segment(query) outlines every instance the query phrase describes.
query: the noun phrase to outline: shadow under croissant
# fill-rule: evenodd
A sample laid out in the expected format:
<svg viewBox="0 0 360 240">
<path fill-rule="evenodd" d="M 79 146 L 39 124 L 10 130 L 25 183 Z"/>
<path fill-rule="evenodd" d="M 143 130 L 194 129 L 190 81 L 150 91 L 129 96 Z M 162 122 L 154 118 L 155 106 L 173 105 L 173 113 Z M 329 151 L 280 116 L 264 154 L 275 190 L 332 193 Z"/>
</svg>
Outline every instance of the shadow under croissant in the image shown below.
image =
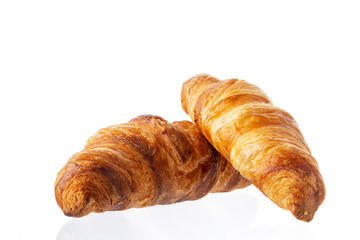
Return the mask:
<svg viewBox="0 0 360 240">
<path fill-rule="evenodd" d="M 248 193 L 240 191 L 234 191 L 230 193 L 224 193 L 210 194 L 199 201 L 189 201 L 168 205 L 148 207 L 140 209 L 131 209 L 124 211 L 117 212 L 93 213 L 83 218 L 75 219 L 63 225 L 58 234 L 57 240 L 106 239 L 180 239 L 202 239 L 209 236 L 215 239 L 226 239 L 228 233 L 230 238 L 233 233 L 243 229 L 249 228 L 254 220 L 258 207 L 258 205 L 255 197 Z"/>
</svg>

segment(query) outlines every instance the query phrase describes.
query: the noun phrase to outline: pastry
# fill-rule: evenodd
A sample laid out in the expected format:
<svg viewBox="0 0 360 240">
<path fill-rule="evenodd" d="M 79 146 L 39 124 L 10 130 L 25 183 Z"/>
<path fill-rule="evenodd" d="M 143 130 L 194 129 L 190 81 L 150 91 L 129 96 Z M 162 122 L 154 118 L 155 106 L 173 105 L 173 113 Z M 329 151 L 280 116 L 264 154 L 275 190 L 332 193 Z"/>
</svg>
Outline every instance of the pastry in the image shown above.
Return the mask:
<svg viewBox="0 0 360 240">
<path fill-rule="evenodd" d="M 245 187 L 250 184 L 236 169 L 213 148 L 190 121 L 181 121 L 170 123 L 160 117 L 151 115 L 142 115 L 132 120 L 128 123 L 111 126 L 100 130 L 88 140 L 84 150 L 72 156 L 58 174 L 55 183 L 55 196 L 58 204 L 66 216 L 79 217 L 95 212 L 122 210 L 162 204 L 170 204 L 183 201 L 200 199 L 210 192 L 226 192 Z"/>
<path fill-rule="evenodd" d="M 274 105 L 266 94 L 256 86 L 243 80 L 231 79 L 222 81 L 207 74 L 200 74 L 191 78 L 183 84 L 181 96 L 182 107 L 189 115 L 199 129 L 212 145 L 246 178 L 275 203 L 280 207 L 291 211 L 296 218 L 305 221 L 311 221 L 319 206 L 323 202 L 325 195 L 325 186 L 316 161 L 312 155 L 296 122 L 288 112 Z"/>
</svg>

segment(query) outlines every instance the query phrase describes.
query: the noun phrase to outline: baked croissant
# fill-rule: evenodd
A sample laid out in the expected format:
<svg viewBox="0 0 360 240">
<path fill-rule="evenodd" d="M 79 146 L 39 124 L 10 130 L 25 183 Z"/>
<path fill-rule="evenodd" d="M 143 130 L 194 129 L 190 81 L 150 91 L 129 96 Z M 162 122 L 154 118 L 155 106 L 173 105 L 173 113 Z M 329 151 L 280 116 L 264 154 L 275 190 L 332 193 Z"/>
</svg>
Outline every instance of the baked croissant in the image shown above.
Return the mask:
<svg viewBox="0 0 360 240">
<path fill-rule="evenodd" d="M 250 183 L 221 156 L 207 141 L 190 121 L 181 121 L 170 123 L 158 116 L 142 115 L 132 120 L 128 123 L 111 126 L 100 130 L 88 140 L 85 149 L 71 157 L 67 163 L 58 174 L 55 184 L 55 194 L 57 202 L 66 216 L 80 217 L 93 212 L 100 212 L 143 207 L 160 204 L 169 204 L 189 200 L 195 200 L 201 198 L 210 192 L 225 192 L 248 186 Z"/>
<path fill-rule="evenodd" d="M 291 211 L 296 218 L 305 221 L 311 221 L 315 213 L 325 196 L 325 186 L 316 161 L 311 154 L 310 150 L 303 137 L 296 122 L 290 114 L 280 108 L 274 106 L 266 94 L 256 86 L 242 80 L 232 79 L 221 81 L 216 78 L 206 74 L 200 74 L 191 78 L 183 84 L 181 96 L 182 107 L 209 141 L 243 176 L 249 180 L 268 197 L 280 207 Z"/>
</svg>

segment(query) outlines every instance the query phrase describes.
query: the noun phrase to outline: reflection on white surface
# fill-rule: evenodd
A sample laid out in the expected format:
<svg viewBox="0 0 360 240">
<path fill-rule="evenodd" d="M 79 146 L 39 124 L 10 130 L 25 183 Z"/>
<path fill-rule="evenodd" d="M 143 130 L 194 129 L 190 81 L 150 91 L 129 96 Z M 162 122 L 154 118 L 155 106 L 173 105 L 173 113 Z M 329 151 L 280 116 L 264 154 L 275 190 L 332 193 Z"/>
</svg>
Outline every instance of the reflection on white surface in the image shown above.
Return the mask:
<svg viewBox="0 0 360 240">
<path fill-rule="evenodd" d="M 212 194 L 198 201 L 190 201 L 171 205 L 157 206 L 140 209 L 132 209 L 120 212 L 109 212 L 98 214 L 91 214 L 85 217 L 78 219 L 74 219 L 64 225 L 58 233 L 57 240 L 62 240 L 123 239 L 202 239 L 226 239 L 232 236 L 239 236 L 239 232 L 245 232 L 249 228 L 255 217 L 258 206 L 256 200 L 252 195 L 238 191 L 230 193 L 218 194 Z"/>
</svg>

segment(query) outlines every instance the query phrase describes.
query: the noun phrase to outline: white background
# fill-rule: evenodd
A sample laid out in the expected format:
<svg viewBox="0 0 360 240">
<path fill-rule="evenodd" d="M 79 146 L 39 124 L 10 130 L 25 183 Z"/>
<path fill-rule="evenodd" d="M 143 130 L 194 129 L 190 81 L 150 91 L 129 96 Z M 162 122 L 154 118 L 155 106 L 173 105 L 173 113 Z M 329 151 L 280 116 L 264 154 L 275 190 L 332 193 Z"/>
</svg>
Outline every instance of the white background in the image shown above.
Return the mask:
<svg viewBox="0 0 360 240">
<path fill-rule="evenodd" d="M 0 239 L 180 239 L 325 239 L 330 238 L 359 239 L 359 154 L 360 134 L 359 127 L 360 35 L 360 7 L 358 1 L 123 1 L 9 1 L 0 1 L 0 102 L 1 106 L 0 143 L 1 155 L 0 192 L 1 220 Z M 71 156 L 82 149 L 87 139 L 99 129 L 114 124 L 126 122 L 141 114 L 157 114 L 170 121 L 190 119 L 181 109 L 180 94 L 182 83 L 193 75 L 206 72 L 222 79 L 237 77 L 254 83 L 264 90 L 276 105 L 289 111 L 297 121 L 320 167 L 327 189 L 326 201 L 321 205 L 312 222 L 305 223 L 295 219 L 290 213 L 279 208 L 252 186 L 232 193 L 213 194 L 197 201 L 171 205 L 92 215 L 79 219 L 65 217 L 55 202 L 53 186 L 57 173 Z"/>
</svg>

